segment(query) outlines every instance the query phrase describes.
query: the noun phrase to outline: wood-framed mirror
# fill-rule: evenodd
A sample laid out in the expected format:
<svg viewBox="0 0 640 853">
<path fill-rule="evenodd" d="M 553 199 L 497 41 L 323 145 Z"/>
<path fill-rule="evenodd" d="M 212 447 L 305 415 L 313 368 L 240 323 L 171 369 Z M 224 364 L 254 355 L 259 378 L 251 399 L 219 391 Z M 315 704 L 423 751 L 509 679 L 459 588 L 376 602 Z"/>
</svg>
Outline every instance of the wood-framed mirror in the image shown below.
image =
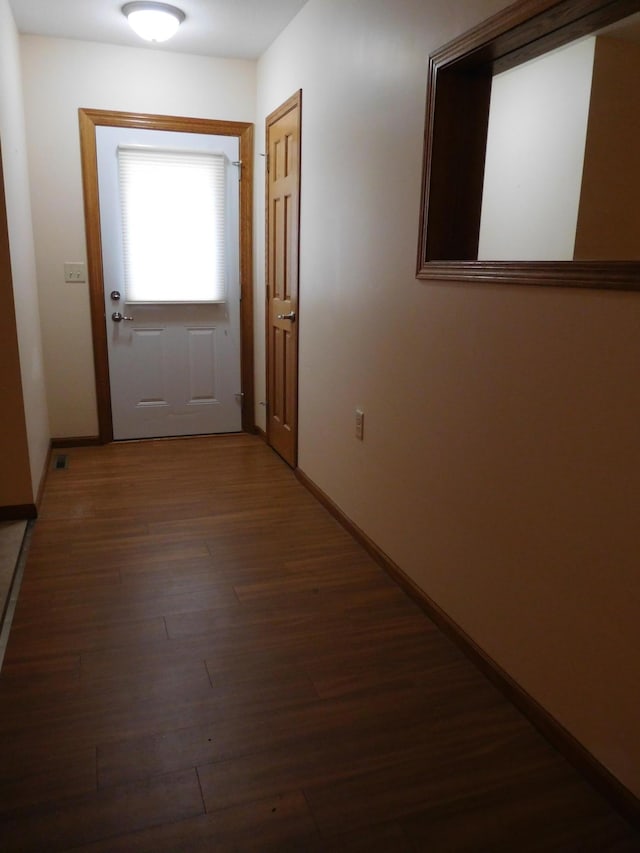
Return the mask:
<svg viewBox="0 0 640 853">
<path fill-rule="evenodd" d="M 640 0 L 522 0 L 436 51 L 430 57 L 426 112 L 422 191 L 417 276 L 421 280 L 489 281 L 494 283 L 527 284 L 629 290 L 640 290 L 640 226 L 636 248 L 618 248 L 592 237 L 600 234 L 597 217 L 588 223 L 591 230 L 575 236 L 568 250 L 557 251 L 558 257 L 540 259 L 534 250 L 518 247 L 512 254 L 495 250 L 495 244 L 480 237 L 490 230 L 486 187 L 491 172 L 488 145 L 493 88 L 499 74 L 504 77 L 582 43 L 620 37 L 621 23 L 640 13 Z M 591 62 L 582 90 L 587 93 L 582 118 L 587 139 L 581 144 L 585 160 L 575 170 L 572 216 L 582 225 L 588 220 L 581 205 L 593 191 L 586 183 L 586 158 L 592 132 L 596 86 L 596 47 L 582 47 L 582 63 Z M 619 217 L 630 230 L 640 225 L 640 206 L 620 203 Z M 601 202 L 600 222 L 612 222 L 613 213 Z M 522 209 L 528 209 L 528 199 L 518 198 L 519 184 L 511 198 Z M 547 202 L 552 214 L 563 205 Z M 637 50 L 640 73 L 640 25 Z M 544 211 L 537 217 L 544 222 L 550 215 Z M 507 222 L 514 218 L 505 206 Z M 506 161 L 498 156 L 499 171 Z M 599 96 L 607 103 L 606 88 Z M 624 103 L 616 108 L 626 115 Z M 640 171 L 638 167 L 638 188 L 640 196 Z M 620 228 L 609 230 L 619 235 Z M 560 116 L 565 113 L 560 102 Z M 610 177 L 604 168 L 605 181 Z"/>
</svg>

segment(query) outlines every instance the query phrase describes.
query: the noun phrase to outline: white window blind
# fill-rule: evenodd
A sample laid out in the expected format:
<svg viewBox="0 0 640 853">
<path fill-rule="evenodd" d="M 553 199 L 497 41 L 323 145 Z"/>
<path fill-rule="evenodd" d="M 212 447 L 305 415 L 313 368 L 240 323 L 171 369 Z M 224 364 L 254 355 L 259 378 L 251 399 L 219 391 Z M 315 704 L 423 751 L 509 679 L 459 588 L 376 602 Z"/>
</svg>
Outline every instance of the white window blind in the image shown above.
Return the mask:
<svg viewBox="0 0 640 853">
<path fill-rule="evenodd" d="M 118 149 L 118 163 L 122 220 L 126 301 L 152 303 L 175 302 L 224 302 L 226 297 L 225 277 L 225 156 L 218 154 L 121 145 Z"/>
</svg>

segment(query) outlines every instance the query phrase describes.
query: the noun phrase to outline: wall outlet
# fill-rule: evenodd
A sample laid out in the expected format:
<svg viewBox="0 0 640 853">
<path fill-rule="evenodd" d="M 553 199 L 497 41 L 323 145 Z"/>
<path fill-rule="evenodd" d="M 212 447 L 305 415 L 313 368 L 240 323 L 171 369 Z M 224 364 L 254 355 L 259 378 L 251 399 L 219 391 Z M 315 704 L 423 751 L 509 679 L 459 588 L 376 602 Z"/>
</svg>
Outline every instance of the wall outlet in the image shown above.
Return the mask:
<svg viewBox="0 0 640 853">
<path fill-rule="evenodd" d="M 65 282 L 86 282 L 86 266 L 84 263 L 76 262 L 64 262 L 64 276 Z"/>
<path fill-rule="evenodd" d="M 364 437 L 364 412 L 360 409 L 356 409 L 355 414 L 356 418 L 355 422 L 356 426 L 355 433 L 357 439 L 362 441 Z"/>
</svg>

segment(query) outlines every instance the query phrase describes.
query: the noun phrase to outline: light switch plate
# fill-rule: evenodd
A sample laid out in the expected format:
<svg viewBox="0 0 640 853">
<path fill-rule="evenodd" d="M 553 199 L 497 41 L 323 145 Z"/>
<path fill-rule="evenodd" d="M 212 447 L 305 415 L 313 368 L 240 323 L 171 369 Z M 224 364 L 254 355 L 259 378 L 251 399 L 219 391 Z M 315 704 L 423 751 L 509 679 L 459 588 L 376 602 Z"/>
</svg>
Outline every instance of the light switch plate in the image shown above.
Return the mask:
<svg viewBox="0 0 640 853">
<path fill-rule="evenodd" d="M 65 282 L 86 282 L 86 264 L 79 262 L 64 262 L 64 274 Z"/>
</svg>

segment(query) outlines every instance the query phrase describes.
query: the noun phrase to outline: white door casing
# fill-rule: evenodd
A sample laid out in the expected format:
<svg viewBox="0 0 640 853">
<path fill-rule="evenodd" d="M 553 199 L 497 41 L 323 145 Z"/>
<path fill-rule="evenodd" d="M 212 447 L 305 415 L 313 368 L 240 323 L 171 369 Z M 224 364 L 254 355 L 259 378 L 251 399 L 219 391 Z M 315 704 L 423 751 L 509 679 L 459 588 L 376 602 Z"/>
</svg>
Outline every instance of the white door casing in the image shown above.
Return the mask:
<svg viewBox="0 0 640 853">
<path fill-rule="evenodd" d="M 236 137 L 100 126 L 96 130 L 105 308 L 114 439 L 128 439 L 241 431 L 241 417 L 239 235 L 239 187 L 237 166 L 233 165 L 239 158 L 239 143 Z M 224 303 L 180 304 L 180 282 L 176 282 L 176 304 L 128 304 L 125 290 L 117 157 L 117 145 L 145 145 L 225 154 L 228 163 L 226 187 L 227 221 L 227 298 Z M 111 319 L 114 311 L 134 319 L 118 322 Z M 120 292 L 120 299 L 110 298 L 113 291 Z"/>
</svg>

